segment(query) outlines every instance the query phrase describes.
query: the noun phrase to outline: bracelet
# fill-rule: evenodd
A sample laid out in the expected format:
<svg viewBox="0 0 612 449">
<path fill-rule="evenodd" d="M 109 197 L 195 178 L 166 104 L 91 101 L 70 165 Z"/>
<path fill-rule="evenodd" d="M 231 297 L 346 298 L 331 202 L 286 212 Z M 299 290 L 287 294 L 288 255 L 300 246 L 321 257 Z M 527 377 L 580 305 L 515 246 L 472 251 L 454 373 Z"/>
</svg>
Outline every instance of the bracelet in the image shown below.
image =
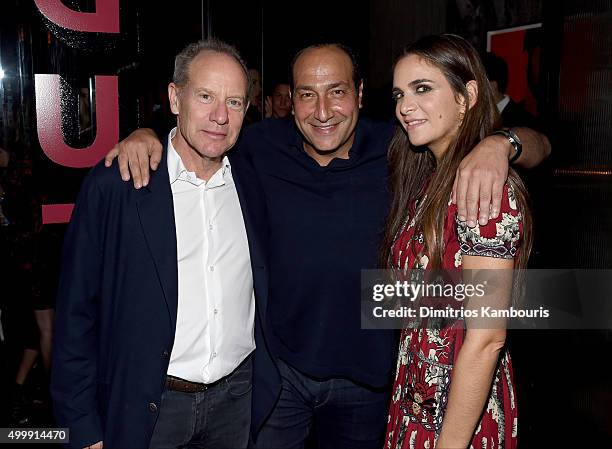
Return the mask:
<svg viewBox="0 0 612 449">
<path fill-rule="evenodd" d="M 510 143 L 513 147 L 516 153 L 508 160 L 510 164 L 514 163 L 520 156 L 522 152 L 522 144 L 520 140 L 516 134 L 510 129 L 506 130 L 498 130 L 493 132 L 492 135 L 498 134 L 502 135 L 507 138 Z"/>
</svg>

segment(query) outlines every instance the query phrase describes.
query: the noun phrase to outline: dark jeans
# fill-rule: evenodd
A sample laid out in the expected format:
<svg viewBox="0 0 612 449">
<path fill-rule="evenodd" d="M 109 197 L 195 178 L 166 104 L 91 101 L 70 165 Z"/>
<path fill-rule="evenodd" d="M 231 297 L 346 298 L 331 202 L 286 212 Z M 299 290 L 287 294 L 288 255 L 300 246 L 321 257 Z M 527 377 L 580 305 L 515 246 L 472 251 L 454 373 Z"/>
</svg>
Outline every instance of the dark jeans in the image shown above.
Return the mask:
<svg viewBox="0 0 612 449">
<path fill-rule="evenodd" d="M 204 392 L 188 393 L 166 390 L 162 396 L 159 416 L 155 426 L 150 445 L 150 449 L 191 448 L 222 449 L 245 449 L 248 444 L 251 414 L 252 369 L 251 356 L 231 374 Z"/>
<path fill-rule="evenodd" d="M 318 380 L 308 377 L 280 360 L 279 366 L 282 382 L 282 389 L 280 397 L 271 415 L 262 428 L 257 437 L 256 443 L 251 445 L 255 449 L 300 449 L 305 447 L 305 442 L 314 424 L 315 431 L 314 440 L 320 449 L 382 449 L 386 426 L 389 402 L 389 393 L 387 389 L 374 390 L 345 379 L 335 378 L 324 380 Z"/>
</svg>

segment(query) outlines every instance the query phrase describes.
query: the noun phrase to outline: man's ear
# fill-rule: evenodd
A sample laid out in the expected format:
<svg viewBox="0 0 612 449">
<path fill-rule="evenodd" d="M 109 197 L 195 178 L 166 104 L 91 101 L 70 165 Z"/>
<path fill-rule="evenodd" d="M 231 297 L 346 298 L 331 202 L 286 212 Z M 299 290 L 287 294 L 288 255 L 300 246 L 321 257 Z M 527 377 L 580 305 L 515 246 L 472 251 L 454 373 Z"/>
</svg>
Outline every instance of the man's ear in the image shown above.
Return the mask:
<svg viewBox="0 0 612 449">
<path fill-rule="evenodd" d="M 168 86 L 168 94 L 170 105 L 171 110 L 174 115 L 179 115 L 179 90 L 178 86 L 174 83 L 170 83 Z"/>
<path fill-rule="evenodd" d="M 471 109 L 476 103 L 478 99 L 478 85 L 476 81 L 475 80 L 471 80 L 466 83 L 466 89 L 468 93 L 468 109 Z"/>
</svg>

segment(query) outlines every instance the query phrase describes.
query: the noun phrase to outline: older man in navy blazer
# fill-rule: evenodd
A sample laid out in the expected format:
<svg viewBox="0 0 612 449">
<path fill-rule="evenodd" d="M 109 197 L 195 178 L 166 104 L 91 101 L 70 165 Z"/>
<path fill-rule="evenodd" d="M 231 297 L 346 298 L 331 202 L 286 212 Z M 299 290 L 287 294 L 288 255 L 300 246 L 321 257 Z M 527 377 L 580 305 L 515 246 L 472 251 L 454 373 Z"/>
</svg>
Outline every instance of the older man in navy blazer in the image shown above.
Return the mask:
<svg viewBox="0 0 612 449">
<path fill-rule="evenodd" d="M 237 139 L 248 103 L 249 82 L 247 69 L 235 49 L 221 42 L 210 40 L 191 44 L 176 57 L 174 80 L 169 86 L 170 105 L 177 118 L 177 126 L 169 135 L 160 167 L 146 189 L 136 190 L 100 165 L 94 168 L 83 184 L 65 242 L 58 302 L 52 392 L 58 424 L 70 428 L 70 447 L 114 448 L 179 447 L 233 448 L 246 447 L 249 433 L 252 367 L 251 354 L 254 348 L 255 296 L 259 307 L 265 307 L 267 284 L 265 264 L 266 214 L 249 161 L 237 155 L 225 155 Z"/>
</svg>

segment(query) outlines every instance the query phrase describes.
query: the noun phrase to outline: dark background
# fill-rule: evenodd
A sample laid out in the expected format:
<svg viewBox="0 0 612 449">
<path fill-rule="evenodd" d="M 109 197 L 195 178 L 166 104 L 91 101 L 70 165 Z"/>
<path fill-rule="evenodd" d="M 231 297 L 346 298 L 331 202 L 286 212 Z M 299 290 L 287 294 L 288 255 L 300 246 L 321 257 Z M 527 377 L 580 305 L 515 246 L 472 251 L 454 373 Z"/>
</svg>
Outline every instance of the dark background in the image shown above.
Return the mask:
<svg viewBox="0 0 612 449">
<path fill-rule="evenodd" d="M 393 109 L 390 93 L 391 67 L 402 46 L 425 34 L 453 31 L 471 40 L 481 50 L 485 50 L 487 31 L 542 22 L 543 37 L 540 84 L 537 93 L 539 118 L 554 147 L 550 160 L 526 175 L 533 198 L 537 240 L 531 264 L 538 268 L 612 268 L 612 0 L 490 0 L 390 0 L 315 2 L 263 1 L 236 2 L 210 0 L 159 2 L 140 0 L 121 0 L 121 36 L 112 38 L 104 35 L 89 36 L 64 30 L 51 31 L 31 0 L 3 0 L 0 18 L 0 63 L 7 75 L 0 82 L 0 145 L 12 154 L 11 169 L 0 174 L 3 186 L 12 172 L 20 173 L 21 207 L 12 224 L 40 231 L 40 204 L 73 203 L 86 169 L 69 169 L 54 164 L 43 154 L 37 141 L 33 78 L 34 73 L 62 74 L 74 89 L 89 87 L 92 75 L 119 75 L 120 101 L 120 132 L 122 139 L 137 126 L 168 123 L 170 118 L 166 100 L 166 86 L 171 77 L 174 56 L 186 43 L 213 35 L 238 46 L 250 66 L 260 69 L 266 90 L 274 80 L 286 78 L 289 63 L 296 50 L 315 42 L 341 42 L 355 48 L 365 79 L 364 114 L 384 120 L 392 119 Z M 612 378 L 608 361 L 612 353 L 611 331 L 511 332 L 510 337 L 518 387 L 520 447 L 612 447 Z M 0 228 L 0 309 L 9 311 L 25 300 L 9 281 L 13 260 L 9 255 L 14 233 Z M 6 324 L 1 356 L 0 426 L 6 426 L 6 390 L 13 380 L 20 347 L 11 337 L 11 326 Z M 67 143 L 80 148 L 92 142 L 96 131 L 79 125 L 79 109 L 75 91 L 67 91 L 64 130 Z M 62 0 L 75 10 L 95 11 L 94 0 Z M 61 240 L 64 225 L 45 225 L 56 238 Z M 42 411 L 37 424 L 52 424 Z M 90 112 L 95 121 L 95 107 Z"/>
</svg>

